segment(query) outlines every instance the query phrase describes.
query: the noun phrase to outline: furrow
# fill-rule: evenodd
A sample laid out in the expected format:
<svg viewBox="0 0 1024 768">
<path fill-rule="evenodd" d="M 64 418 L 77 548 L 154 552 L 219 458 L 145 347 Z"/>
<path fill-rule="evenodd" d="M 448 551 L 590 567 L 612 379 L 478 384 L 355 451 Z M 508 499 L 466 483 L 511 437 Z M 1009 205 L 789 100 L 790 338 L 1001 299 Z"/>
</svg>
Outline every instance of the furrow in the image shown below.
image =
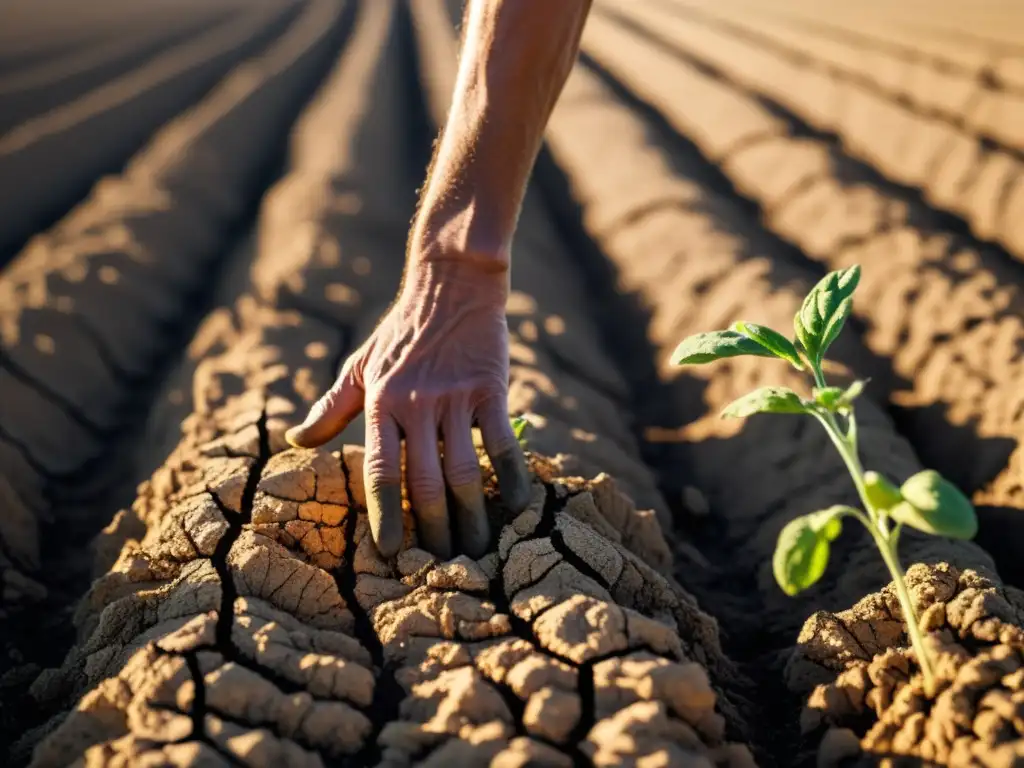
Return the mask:
<svg viewBox="0 0 1024 768">
<path fill-rule="evenodd" d="M 235 721 L 206 716 L 205 740 L 222 753 L 242 761 L 231 745 L 240 721 L 276 723 L 276 732 L 265 731 L 286 764 L 302 753 L 298 743 L 314 746 L 327 758 L 358 752 L 372 724 L 361 711 L 369 711 L 374 688 L 370 656 L 350 634 L 354 622 L 324 559 L 344 552 L 344 537 L 325 532 L 313 557 L 284 531 L 271 539 L 272 501 L 266 495 L 281 467 L 273 458 L 263 472 L 254 457 L 283 448 L 282 431 L 329 385 L 339 346 L 351 344 L 352 326 L 367 323 L 397 284 L 402 266 L 404 233 L 414 202 L 414 182 L 403 188 L 406 155 L 397 64 L 401 61 L 393 3 L 372 3 L 358 8 L 354 34 L 334 69 L 292 131 L 289 170 L 266 196 L 256 231 L 234 250 L 219 295 L 227 300 L 199 329 L 188 357 L 168 383 L 167 396 L 181 386 L 189 396 L 169 398 L 152 414 L 150 434 L 165 434 L 182 423 L 183 437 L 142 488 L 131 510 L 122 511 L 97 543 L 97 571 L 102 574 L 78 609 L 79 640 L 48 690 L 38 681 L 34 692 L 51 707 L 94 688 L 106 676 L 130 673 L 130 654 L 194 617 L 201 626 L 189 645 L 205 659 L 206 702 Z M 278 307 L 296 298 L 325 306 L 331 326 Z M 41 765 L 76 729 L 74 714 L 66 728 L 35 754 Z M 284 678 L 316 697 L 309 705 L 301 697 L 282 709 L 282 702 L 295 695 L 274 681 Z M 95 743 L 94 754 L 110 754 L 105 734 L 98 732 L 79 751 Z M 318 498 L 334 503 L 339 492 L 323 477 Z M 110 661 L 94 675 L 83 659 L 98 659 Z M 367 233 L 354 214 L 362 209 L 374 223 Z M 153 461 L 160 443 L 148 448 L 139 461 Z M 120 740 L 118 748 L 129 757 L 137 745 Z M 313 645 L 302 645 L 302 632 L 314 635 Z M 154 582 L 173 585 L 155 595 Z M 260 437 L 260 413 L 265 414 L 265 437 Z M 125 567 L 137 574 L 126 581 Z"/>
<path fill-rule="evenodd" d="M 201 293 L 202 267 L 190 276 L 190 286 L 167 286 L 158 268 L 208 264 L 230 235 L 254 183 L 260 182 L 260 161 L 250 162 L 279 132 L 292 100 L 302 92 L 294 87 L 316 64 L 316 51 L 296 51 L 296 30 L 262 61 L 242 69 L 195 112 L 168 127 L 125 175 L 110 181 L 60 227 L 22 255 L 0 282 L 5 298 L 4 336 L 10 363 L 58 393 L 72 414 L 79 408 L 101 427 L 119 427 L 137 393 L 140 381 L 121 381 L 104 359 L 117 357 L 137 370 L 154 370 L 161 351 L 153 348 L 170 311 L 187 316 L 186 308 Z M 48 420 L 40 417 L 54 410 L 52 404 L 31 405 L 40 398 L 28 387 L 12 384 L 4 388 L 5 403 L 11 408 L 10 429 L 27 444 L 68 435 L 60 426 L 60 407 Z M 240 163 L 234 176 L 226 172 L 220 179 L 237 184 L 236 210 L 191 210 L 201 205 L 180 182 L 204 165 L 203 154 L 220 151 L 222 160 Z M 94 440 L 64 441 L 64 445 L 39 452 L 65 472 L 99 450 Z M 263 118 L 250 146 L 234 140 L 237 158 L 223 152 L 225 123 Z M 193 153 L 193 158 L 153 168 L 153 161 L 168 150 Z M 252 84 L 277 80 L 277 88 L 258 92 Z M 126 311 L 139 322 L 125 324 Z M 72 365 L 77 375 L 66 375 Z"/>
<path fill-rule="evenodd" d="M 167 126 L 121 176 L 107 179 L 83 205 L 24 252 L 0 278 L 4 351 L 0 381 L 6 428 L 54 475 L 70 476 L 84 467 L 102 474 L 96 458 L 117 444 L 110 436 L 132 419 L 160 371 L 167 351 L 193 319 L 189 305 L 201 303 L 208 281 L 207 271 L 216 266 L 223 248 L 233 239 L 273 161 L 273 148 L 316 76 L 338 32 L 329 5 L 312 5 L 265 55 L 244 64 L 192 111 Z M 215 173 L 220 190 L 218 200 L 209 198 L 210 174 Z M 244 142 L 231 134 L 243 123 L 248 127 Z M 168 271 L 180 279 L 168 283 Z"/>
<path fill-rule="evenodd" d="M 1021 51 L 1021 40 L 1014 15 L 1017 9 L 998 3 L 981 3 L 971 8 L 953 3 L 946 3 L 927 19 L 923 19 L 913 3 L 895 3 L 876 2 L 864 3 L 851 13 L 845 7 L 833 6 L 825 10 L 819 4 L 797 0 L 766 7 L 743 0 L 732 0 L 731 5 L 798 25 L 810 34 L 826 36 L 848 44 L 855 44 L 949 72 L 966 74 L 981 78 L 994 61 L 1005 62 Z M 1011 66 L 1000 82 L 1005 86 L 1019 88 L 1022 81 Z"/>
<path fill-rule="evenodd" d="M 762 17 L 754 21 L 729 7 L 713 7 L 684 0 L 669 0 L 664 7 L 673 6 L 678 14 L 712 26 L 718 31 L 741 38 L 790 60 L 794 66 L 822 70 L 832 79 L 850 81 L 913 111 L 920 117 L 937 117 L 961 130 L 967 127 L 999 144 L 1001 135 L 1006 137 L 1006 143 L 1019 149 L 1019 141 L 1005 133 L 1010 125 L 985 122 L 1000 115 L 999 103 L 1014 104 L 1018 96 L 1005 88 L 992 71 L 996 65 L 990 63 L 974 74 L 959 72 L 921 58 L 918 51 L 910 54 L 885 48 L 864 40 L 851 40 L 824 30 L 809 29 L 790 19 Z"/>
<path fill-rule="evenodd" d="M 32 73 L 37 73 L 105 46 L 113 46 L 118 39 L 161 27 L 172 29 L 180 22 L 181 15 L 194 13 L 197 7 L 209 8 L 211 4 L 190 0 L 155 0 L 143 7 L 129 0 L 108 0 L 101 5 L 85 6 L 73 0 L 14 0 L 5 4 L 3 10 L 3 23 L 0 27 L 0 74 L 13 81 Z M 238 0 L 217 0 L 222 4 Z"/>
<path fill-rule="evenodd" d="M 785 384 L 804 392 L 808 385 L 794 370 L 756 358 L 740 358 L 683 373 L 667 365 L 673 346 L 690 334 L 724 327 L 741 318 L 787 331 L 802 298 L 818 276 L 790 259 L 728 195 L 706 185 L 706 162 L 661 128 L 638 117 L 599 76 L 582 66 L 575 71 L 549 125 L 548 138 L 554 159 L 567 176 L 585 228 L 614 263 L 623 293 L 637 293 L 651 312 L 649 332 L 659 364 L 651 373 L 657 381 L 636 381 L 648 404 L 641 411 L 650 444 L 648 454 L 667 495 L 682 509 L 686 482 L 696 485 L 707 497 L 711 517 L 694 525 L 695 544 L 713 567 L 704 580 L 681 574 L 723 625 L 729 653 L 747 663 L 765 698 L 783 695 L 780 663 L 793 648 L 798 629 L 814 606 L 844 608 L 884 582 L 883 572 L 852 530 L 834 551 L 823 583 L 798 600 L 787 598 L 776 586 L 771 571 L 771 556 L 779 530 L 794 516 L 837 503 L 857 503 L 846 471 L 816 421 L 780 416 L 753 418 L 742 426 L 718 419 L 722 406 L 759 385 Z M 910 447 L 895 433 L 884 412 L 866 398 L 858 406 L 865 466 L 882 468 L 901 479 L 921 468 Z M 975 546 L 908 536 L 903 553 L 913 559 L 946 558 L 969 566 L 991 567 L 990 558 Z M 763 721 L 760 747 L 765 755 L 785 753 L 776 735 L 796 719 L 792 708 L 782 707 Z M 836 343 L 835 356 L 859 374 L 871 373 L 871 359 L 850 332 Z M 669 277 L 657 267 L 668 259 L 675 265 Z M 597 153 L 606 159 L 598 168 L 588 160 Z"/>
</svg>

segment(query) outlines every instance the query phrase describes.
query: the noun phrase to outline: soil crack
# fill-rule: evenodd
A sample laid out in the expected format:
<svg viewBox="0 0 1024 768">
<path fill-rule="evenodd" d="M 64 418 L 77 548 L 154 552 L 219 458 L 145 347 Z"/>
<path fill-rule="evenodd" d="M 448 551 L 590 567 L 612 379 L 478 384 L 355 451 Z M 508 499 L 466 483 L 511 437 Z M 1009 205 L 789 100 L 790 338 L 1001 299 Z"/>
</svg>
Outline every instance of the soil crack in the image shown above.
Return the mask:
<svg viewBox="0 0 1024 768">
<path fill-rule="evenodd" d="M 192 722 L 192 730 L 190 734 L 174 743 L 186 743 L 190 741 L 198 741 L 206 745 L 231 765 L 243 767 L 245 764 L 229 751 L 219 746 L 205 731 L 205 716 L 210 713 L 207 707 L 205 682 L 196 652 L 191 651 L 182 654 L 192 679 L 194 687 L 192 704 L 188 713 Z"/>
<path fill-rule="evenodd" d="M 251 520 L 256 490 L 264 468 L 271 455 L 267 425 L 266 403 L 257 423 L 259 438 L 259 454 L 250 469 L 242 494 L 239 513 L 229 509 L 211 488 L 209 492 L 226 520 L 229 527 L 218 542 L 210 559 L 221 583 L 221 602 L 215 630 L 216 645 L 226 659 L 234 661 L 241 656 L 232 639 L 235 603 L 238 597 L 238 591 L 228 560 L 231 549 L 242 533 L 243 526 Z"/>
<path fill-rule="evenodd" d="M 396 664 L 385 660 L 384 649 L 370 616 L 359 602 L 356 593 L 355 553 L 356 549 L 355 538 L 359 517 L 353 502 L 345 521 L 345 553 L 343 569 L 337 569 L 332 573 L 339 592 L 353 616 L 355 637 L 369 653 L 374 667 L 378 670 L 372 698 L 369 708 L 363 711 L 372 722 L 372 732 L 368 737 L 362 749 L 347 761 L 345 765 L 362 766 L 375 765 L 380 762 L 382 750 L 378 742 L 381 731 L 390 722 L 398 720 L 400 712 L 400 705 L 406 694 L 396 678 Z M 341 456 L 339 462 L 350 501 L 354 499 L 349 468 Z"/>
</svg>

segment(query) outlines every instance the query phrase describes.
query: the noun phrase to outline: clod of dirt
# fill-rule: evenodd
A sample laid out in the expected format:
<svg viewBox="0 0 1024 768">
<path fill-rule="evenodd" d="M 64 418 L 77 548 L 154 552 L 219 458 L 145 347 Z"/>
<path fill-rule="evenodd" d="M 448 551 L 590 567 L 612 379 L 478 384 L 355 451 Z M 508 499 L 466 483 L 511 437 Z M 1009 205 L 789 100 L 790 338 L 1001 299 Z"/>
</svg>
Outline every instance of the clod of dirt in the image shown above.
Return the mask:
<svg viewBox="0 0 1024 768">
<path fill-rule="evenodd" d="M 806 735 L 827 728 L 819 748 L 818 765 L 875 764 L 879 756 L 916 759 L 949 766 L 1009 766 L 1024 760 L 1024 611 L 1024 594 L 1011 587 L 1002 587 L 995 578 L 944 564 L 928 566 L 917 564 L 907 571 L 908 586 L 932 648 L 937 684 L 936 694 L 928 695 L 905 634 L 905 627 L 892 585 L 863 599 L 850 609 L 836 614 L 818 612 L 807 621 L 786 670 L 789 689 L 810 695 L 800 723 Z"/>
<path fill-rule="evenodd" d="M 82 695 L 76 706 L 37 748 L 33 765 L 137 763 L 312 766 L 347 756 L 364 765 L 570 765 L 587 760 L 603 766 L 649 758 L 674 764 L 753 766 L 747 747 L 731 742 L 744 728 L 715 685 L 732 672 L 718 645 L 716 626 L 681 588 L 651 565 L 668 552 L 653 515 L 638 513 L 606 475 L 591 481 L 558 477 L 552 464 L 533 457 L 533 504 L 512 520 L 497 498 L 489 467 L 485 472 L 497 543 L 479 562 L 462 555 L 443 563 L 417 547 L 412 515 L 407 515 L 406 547 L 395 560 L 382 560 L 370 541 L 361 482 L 363 451 L 347 446 L 342 452 L 293 451 L 266 456 L 265 414 L 236 415 L 238 435 L 256 425 L 255 441 L 238 441 L 226 456 L 204 445 L 192 462 L 180 464 L 160 494 L 167 502 L 146 507 L 144 537 L 126 543 L 112 571 L 97 581 L 79 612 L 80 641 L 61 670 L 42 676 L 32 691 L 40 698 Z"/>
</svg>

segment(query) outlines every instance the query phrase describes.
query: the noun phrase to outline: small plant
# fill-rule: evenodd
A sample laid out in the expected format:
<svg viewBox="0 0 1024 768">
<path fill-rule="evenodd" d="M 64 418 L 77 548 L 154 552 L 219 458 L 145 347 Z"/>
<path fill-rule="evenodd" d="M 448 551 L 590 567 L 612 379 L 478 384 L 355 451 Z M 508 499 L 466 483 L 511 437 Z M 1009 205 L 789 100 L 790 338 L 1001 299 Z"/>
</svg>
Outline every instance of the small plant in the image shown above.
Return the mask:
<svg viewBox="0 0 1024 768">
<path fill-rule="evenodd" d="M 809 372 L 815 382 L 808 399 L 785 387 L 763 387 L 734 401 L 724 409 L 721 416 L 740 418 L 759 413 L 807 414 L 817 419 L 827 432 L 849 471 L 864 509 L 838 505 L 791 520 L 780 533 L 773 558 L 774 577 L 785 593 L 792 596 L 815 584 L 826 570 L 831 542 L 841 533 L 843 517 L 858 519 L 868 529 L 891 575 L 912 642 L 928 689 L 934 690 L 934 673 L 896 551 L 904 524 L 930 534 L 970 540 L 977 531 L 976 514 L 969 500 L 952 484 L 932 469 L 916 473 L 898 488 L 878 472 L 863 470 L 858 453 L 856 418 L 853 405 L 867 382 L 855 381 L 845 389 L 828 385 L 822 372 L 825 354 L 844 326 L 860 276 L 859 265 L 848 269 L 827 274 L 808 294 L 794 320 L 795 337 L 792 341 L 774 330 L 753 323 L 737 322 L 729 330 L 698 334 L 685 339 L 674 352 L 672 362 L 677 365 L 696 365 L 742 354 L 782 359 L 800 371 Z"/>
<path fill-rule="evenodd" d="M 525 434 L 530 425 L 529 420 L 524 416 L 517 416 L 509 418 L 516 439 L 521 447 L 525 450 L 527 442 Z"/>
</svg>

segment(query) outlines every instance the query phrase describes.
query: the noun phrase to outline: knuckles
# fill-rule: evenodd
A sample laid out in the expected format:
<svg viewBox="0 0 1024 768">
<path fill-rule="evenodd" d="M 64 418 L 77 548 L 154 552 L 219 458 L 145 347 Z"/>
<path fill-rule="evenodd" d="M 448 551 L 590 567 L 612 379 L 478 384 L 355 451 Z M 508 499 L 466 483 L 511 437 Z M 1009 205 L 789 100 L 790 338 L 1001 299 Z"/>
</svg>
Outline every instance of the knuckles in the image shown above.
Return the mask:
<svg viewBox="0 0 1024 768">
<path fill-rule="evenodd" d="M 380 451 L 371 449 L 367 454 L 364 460 L 364 474 L 369 488 L 376 489 L 389 485 L 399 485 L 401 481 L 401 473 L 397 461 L 397 457 L 393 458 L 383 456 Z"/>
<path fill-rule="evenodd" d="M 408 487 L 416 502 L 430 504 L 445 500 L 445 487 L 443 482 L 439 478 L 425 475 L 411 475 L 407 477 Z"/>
<path fill-rule="evenodd" d="M 387 383 L 379 388 L 375 394 L 375 400 L 381 408 L 390 413 L 398 415 L 405 415 L 414 411 L 435 410 L 441 395 L 437 392 L 426 388 L 409 385 L 397 381 Z"/>
<path fill-rule="evenodd" d="M 485 439 L 488 454 L 493 459 L 500 456 L 503 456 L 517 450 L 521 450 L 513 435 L 507 436 L 503 433 L 499 435 L 489 438 L 485 435 Z"/>
<path fill-rule="evenodd" d="M 448 460 L 445 461 L 445 475 L 449 484 L 453 486 L 462 486 L 472 484 L 481 484 L 481 477 L 480 468 L 475 459 L 471 461 L 462 460 L 453 462 Z"/>
</svg>

